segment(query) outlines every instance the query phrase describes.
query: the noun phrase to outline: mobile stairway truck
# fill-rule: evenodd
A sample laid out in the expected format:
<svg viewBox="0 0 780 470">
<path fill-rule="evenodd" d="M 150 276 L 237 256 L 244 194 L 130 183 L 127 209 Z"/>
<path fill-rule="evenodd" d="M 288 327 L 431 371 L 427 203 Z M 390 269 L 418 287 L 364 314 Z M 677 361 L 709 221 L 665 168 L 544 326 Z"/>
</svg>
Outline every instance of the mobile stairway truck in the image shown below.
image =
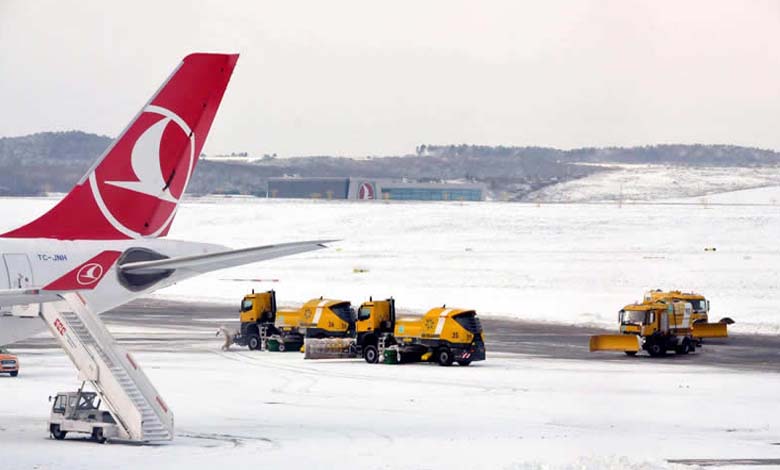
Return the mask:
<svg viewBox="0 0 780 470">
<path fill-rule="evenodd" d="M 485 348 L 482 327 L 475 311 L 471 310 L 442 307 L 433 308 L 421 317 L 396 319 L 395 300 L 391 299 L 364 302 L 358 310 L 354 336 L 338 338 L 336 334 L 324 340 L 307 337 L 305 352 L 308 359 L 347 357 L 362 357 L 369 363 L 385 362 L 389 363 L 431 361 L 446 367 L 455 362 L 463 366 L 485 359 Z"/>
<path fill-rule="evenodd" d="M 628 305 L 621 309 L 618 316 L 620 335 L 601 335 L 591 336 L 589 344 L 590 351 L 621 351 L 630 356 L 636 355 L 639 351 L 644 350 L 648 352 L 650 356 L 657 357 L 665 355 L 669 351 L 673 351 L 678 354 L 686 354 L 694 352 L 696 348 L 696 343 L 692 333 L 692 307 L 689 302 L 646 302 Z"/>
</svg>

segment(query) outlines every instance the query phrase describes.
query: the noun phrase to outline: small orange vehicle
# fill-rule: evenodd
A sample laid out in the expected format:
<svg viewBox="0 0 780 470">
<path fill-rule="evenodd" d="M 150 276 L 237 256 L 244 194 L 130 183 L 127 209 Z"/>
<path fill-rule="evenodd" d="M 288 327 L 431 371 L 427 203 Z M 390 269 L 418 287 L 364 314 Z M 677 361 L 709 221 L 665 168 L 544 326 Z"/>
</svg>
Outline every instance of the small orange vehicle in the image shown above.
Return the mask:
<svg viewBox="0 0 780 470">
<path fill-rule="evenodd" d="M 19 372 L 19 362 L 17 356 L 13 355 L 7 350 L 3 348 L 0 348 L 0 373 L 8 373 L 12 377 L 16 377 Z"/>
</svg>

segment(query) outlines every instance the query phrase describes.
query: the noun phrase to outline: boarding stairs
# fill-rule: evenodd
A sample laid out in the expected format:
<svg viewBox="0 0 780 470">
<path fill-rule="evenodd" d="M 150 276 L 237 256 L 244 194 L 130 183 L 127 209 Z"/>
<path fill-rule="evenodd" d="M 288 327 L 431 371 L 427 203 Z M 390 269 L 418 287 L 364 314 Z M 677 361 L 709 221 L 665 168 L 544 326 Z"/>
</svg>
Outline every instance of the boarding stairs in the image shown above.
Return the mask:
<svg viewBox="0 0 780 470">
<path fill-rule="evenodd" d="M 130 353 L 117 343 L 98 316 L 91 311 L 80 295 L 73 293 L 61 294 L 62 300 L 42 304 L 40 314 L 51 331 L 79 371 L 79 379 L 91 382 L 93 386 L 117 422 L 121 440 L 143 442 L 172 441 L 174 433 L 174 423 L 173 414 Z"/>
</svg>

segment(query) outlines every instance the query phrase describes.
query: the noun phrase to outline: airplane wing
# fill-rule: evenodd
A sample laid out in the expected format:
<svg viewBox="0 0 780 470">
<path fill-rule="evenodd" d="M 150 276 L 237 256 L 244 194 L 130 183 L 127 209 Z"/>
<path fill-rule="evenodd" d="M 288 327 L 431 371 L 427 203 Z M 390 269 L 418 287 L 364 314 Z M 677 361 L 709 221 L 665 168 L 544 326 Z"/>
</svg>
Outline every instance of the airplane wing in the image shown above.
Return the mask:
<svg viewBox="0 0 780 470">
<path fill-rule="evenodd" d="M 4 289 L 0 291 L 0 307 L 5 307 L 49 302 L 59 300 L 59 296 L 55 293 L 38 289 Z"/>
<path fill-rule="evenodd" d="M 132 274 L 153 274 L 169 270 L 187 270 L 198 273 L 204 273 L 220 269 L 238 266 L 250 263 L 326 248 L 325 244 L 334 240 L 316 241 L 296 242 L 239 249 L 200 255 L 186 256 L 149 261 L 130 262 L 118 265 L 118 269 L 125 273 Z"/>
</svg>

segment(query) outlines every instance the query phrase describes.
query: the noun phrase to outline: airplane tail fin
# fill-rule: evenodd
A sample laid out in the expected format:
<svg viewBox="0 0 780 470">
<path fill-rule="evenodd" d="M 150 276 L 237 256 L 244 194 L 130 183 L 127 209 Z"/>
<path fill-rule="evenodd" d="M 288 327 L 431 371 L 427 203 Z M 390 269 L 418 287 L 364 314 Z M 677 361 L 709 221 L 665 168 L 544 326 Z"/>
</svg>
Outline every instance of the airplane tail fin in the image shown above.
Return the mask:
<svg viewBox="0 0 780 470">
<path fill-rule="evenodd" d="M 66 240 L 83 239 L 98 240 L 163 237 L 168 233 L 180 200 L 185 191 L 238 58 L 237 54 L 214 54 L 196 53 L 186 57 L 162 86 L 63 200 L 41 217 L 26 225 L 0 236 L 11 238 L 49 238 Z"/>
</svg>

